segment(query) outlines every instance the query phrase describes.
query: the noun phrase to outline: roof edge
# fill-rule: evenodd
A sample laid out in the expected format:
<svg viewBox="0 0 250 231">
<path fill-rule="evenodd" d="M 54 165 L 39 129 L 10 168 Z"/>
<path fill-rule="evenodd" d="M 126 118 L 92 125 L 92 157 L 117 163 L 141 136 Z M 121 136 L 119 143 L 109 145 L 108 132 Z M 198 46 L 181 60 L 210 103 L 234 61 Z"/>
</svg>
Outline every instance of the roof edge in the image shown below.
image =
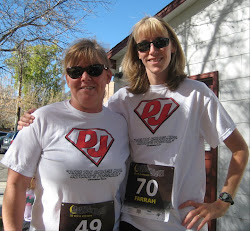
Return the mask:
<svg viewBox="0 0 250 231">
<path fill-rule="evenodd" d="M 174 10 L 186 1 L 187 0 L 174 0 L 174 1 L 170 3 L 165 7 L 157 13 L 154 15 L 163 18 Z M 120 42 L 110 50 L 107 53 L 108 58 L 110 59 L 121 50 L 125 47 L 126 47 L 129 37 L 128 35 L 127 37 Z"/>
</svg>

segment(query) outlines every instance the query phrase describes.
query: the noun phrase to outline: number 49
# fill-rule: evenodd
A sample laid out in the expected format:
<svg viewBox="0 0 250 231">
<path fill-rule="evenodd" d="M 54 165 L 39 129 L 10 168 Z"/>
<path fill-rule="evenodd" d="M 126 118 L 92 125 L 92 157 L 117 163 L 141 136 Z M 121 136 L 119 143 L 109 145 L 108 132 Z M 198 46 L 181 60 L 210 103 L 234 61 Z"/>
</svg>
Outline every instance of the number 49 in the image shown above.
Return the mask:
<svg viewBox="0 0 250 231">
<path fill-rule="evenodd" d="M 100 219 L 95 219 L 93 220 L 89 223 L 89 227 L 91 231 L 93 230 L 98 231 L 100 231 L 102 226 L 102 223 Z M 88 227 L 87 220 L 82 220 L 75 230 L 76 231 L 89 231 Z"/>
</svg>

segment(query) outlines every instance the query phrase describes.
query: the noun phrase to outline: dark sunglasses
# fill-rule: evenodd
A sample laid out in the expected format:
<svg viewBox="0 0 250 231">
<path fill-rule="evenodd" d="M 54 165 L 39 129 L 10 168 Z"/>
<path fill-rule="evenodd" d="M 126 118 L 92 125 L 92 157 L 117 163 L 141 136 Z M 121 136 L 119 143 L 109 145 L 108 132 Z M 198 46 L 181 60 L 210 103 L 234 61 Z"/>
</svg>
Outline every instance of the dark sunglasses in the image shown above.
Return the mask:
<svg viewBox="0 0 250 231">
<path fill-rule="evenodd" d="M 148 51 L 150 48 L 151 43 L 153 43 L 154 47 L 158 48 L 159 49 L 165 47 L 169 45 L 169 38 L 157 37 L 159 38 L 157 38 L 153 41 L 152 42 L 146 41 L 141 42 L 137 44 L 136 45 L 138 51 L 143 52 Z"/>
<path fill-rule="evenodd" d="M 101 75 L 103 71 L 103 69 L 107 70 L 109 68 L 102 64 L 92 64 L 94 65 L 90 65 L 84 68 L 79 66 L 77 66 L 66 68 L 66 71 L 69 76 L 73 79 L 75 79 L 80 78 L 85 71 L 87 72 L 87 74 L 93 77 L 97 77 Z"/>
</svg>

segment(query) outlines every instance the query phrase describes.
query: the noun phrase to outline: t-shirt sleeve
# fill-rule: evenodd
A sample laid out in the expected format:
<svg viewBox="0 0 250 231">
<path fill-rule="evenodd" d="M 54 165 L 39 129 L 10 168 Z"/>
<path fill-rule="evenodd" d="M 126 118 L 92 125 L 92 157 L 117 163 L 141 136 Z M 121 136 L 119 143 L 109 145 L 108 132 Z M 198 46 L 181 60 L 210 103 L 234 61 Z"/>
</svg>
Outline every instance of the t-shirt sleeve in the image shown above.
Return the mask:
<svg viewBox="0 0 250 231">
<path fill-rule="evenodd" d="M 33 124 L 28 127 L 23 128 L 18 134 L 1 161 L 2 164 L 15 171 L 25 176 L 29 177 L 33 177 L 36 171 L 38 162 L 40 158 L 42 152 L 42 148 L 39 139 L 38 134 L 36 131 L 38 128 L 38 116 L 36 116 L 36 120 Z"/>
<path fill-rule="evenodd" d="M 207 142 L 209 144 L 214 148 L 216 147 L 222 142 L 233 132 L 236 127 L 235 124 L 216 96 L 213 92 L 209 90 L 210 92 L 210 97 L 202 113 L 200 123 L 201 134 Z"/>
</svg>

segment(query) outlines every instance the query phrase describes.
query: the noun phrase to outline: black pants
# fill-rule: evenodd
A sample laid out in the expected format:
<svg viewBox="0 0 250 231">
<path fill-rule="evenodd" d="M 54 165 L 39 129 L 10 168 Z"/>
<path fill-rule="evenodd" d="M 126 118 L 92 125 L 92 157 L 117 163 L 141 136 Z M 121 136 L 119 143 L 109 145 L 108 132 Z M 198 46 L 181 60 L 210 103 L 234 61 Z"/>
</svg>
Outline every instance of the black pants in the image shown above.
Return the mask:
<svg viewBox="0 0 250 231">
<path fill-rule="evenodd" d="M 130 224 L 126 222 L 122 221 L 120 223 L 119 230 L 122 231 L 141 231 Z"/>
<path fill-rule="evenodd" d="M 28 231 L 30 226 L 30 222 L 24 220 L 23 223 L 22 231 Z"/>
</svg>

